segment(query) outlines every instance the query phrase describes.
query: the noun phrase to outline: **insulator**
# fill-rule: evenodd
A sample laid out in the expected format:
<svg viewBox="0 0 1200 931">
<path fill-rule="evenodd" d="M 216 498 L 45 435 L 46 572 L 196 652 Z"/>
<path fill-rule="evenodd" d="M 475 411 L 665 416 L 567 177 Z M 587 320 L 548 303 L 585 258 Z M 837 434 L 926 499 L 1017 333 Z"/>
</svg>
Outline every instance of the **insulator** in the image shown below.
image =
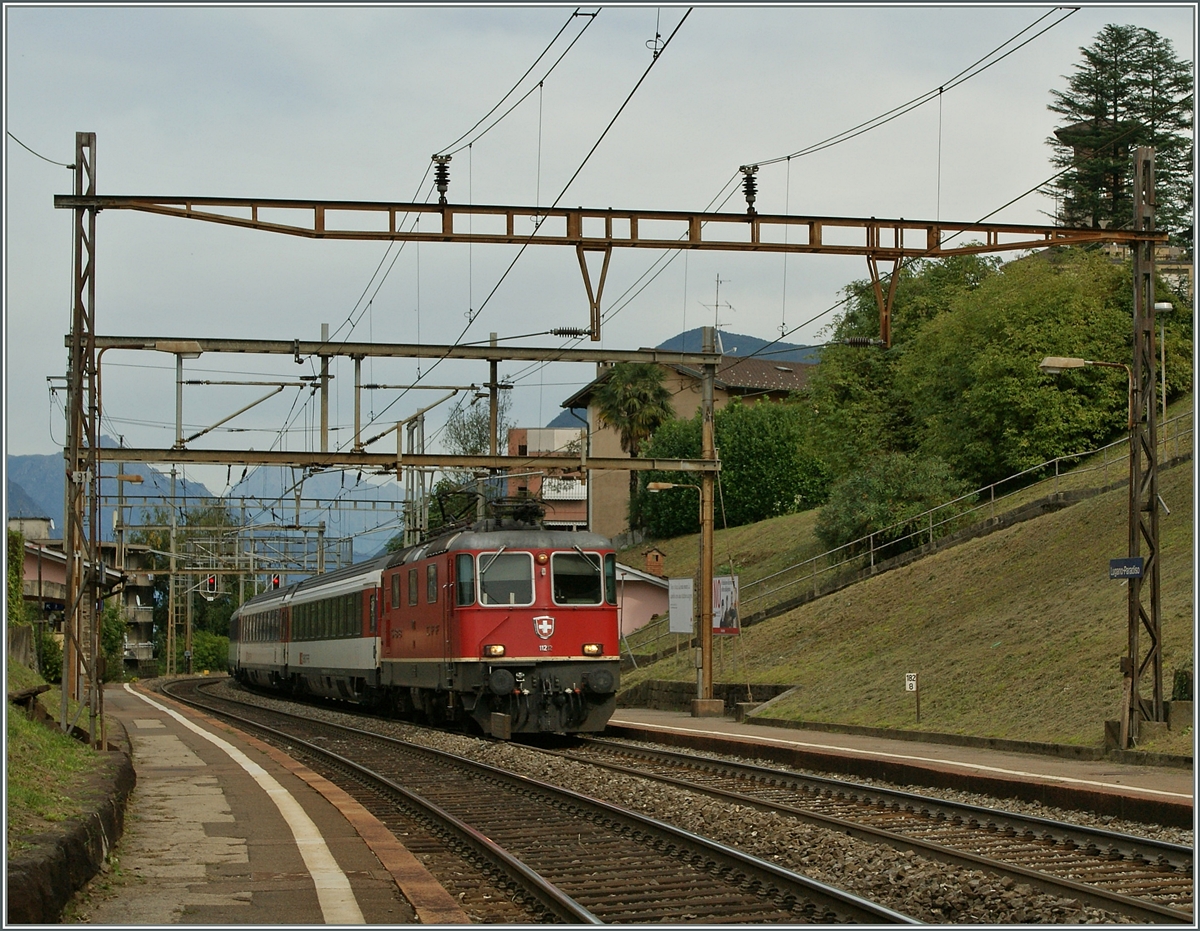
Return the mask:
<svg viewBox="0 0 1200 931">
<path fill-rule="evenodd" d="M 448 164 L 451 160 L 453 156 L 441 156 L 435 155 L 431 157 L 435 163 L 435 182 L 436 188 L 439 193 L 439 204 L 447 204 L 446 193 L 448 189 L 449 177 L 449 171 Z"/>
<path fill-rule="evenodd" d="M 862 347 L 883 346 L 883 341 L 878 339 L 866 337 L 849 337 L 839 341 L 842 344 L 848 346 Z"/>
<path fill-rule="evenodd" d="M 590 328 L 566 327 L 552 329 L 549 335 L 568 338 L 580 338 L 590 336 L 591 332 Z"/>
<path fill-rule="evenodd" d="M 754 204 L 756 200 L 757 183 L 754 176 L 758 169 L 758 165 L 745 165 L 740 168 L 743 174 L 743 188 L 748 208 L 748 213 L 752 215 L 755 211 Z"/>
</svg>

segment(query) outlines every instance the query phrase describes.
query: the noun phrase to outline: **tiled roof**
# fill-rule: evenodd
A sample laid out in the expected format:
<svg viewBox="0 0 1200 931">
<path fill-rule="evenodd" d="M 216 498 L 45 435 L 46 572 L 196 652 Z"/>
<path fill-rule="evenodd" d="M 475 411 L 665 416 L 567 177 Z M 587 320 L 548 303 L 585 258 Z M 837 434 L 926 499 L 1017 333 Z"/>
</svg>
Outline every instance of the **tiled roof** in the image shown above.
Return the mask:
<svg viewBox="0 0 1200 931">
<path fill-rule="evenodd" d="M 813 364 L 746 357 L 726 357 L 715 373 L 717 380 L 728 388 L 770 391 L 798 391 L 805 386 L 811 373 L 817 366 Z"/>
<path fill-rule="evenodd" d="M 787 361 L 777 361 L 756 357 L 725 356 L 716 371 L 716 386 L 737 394 L 756 392 L 783 392 L 796 391 L 804 388 L 812 371 L 816 369 L 816 364 Z M 607 371 L 562 403 L 563 407 L 586 407 L 594 391 L 609 376 Z M 673 365 L 674 370 L 700 381 L 701 371 L 688 366 Z"/>
</svg>

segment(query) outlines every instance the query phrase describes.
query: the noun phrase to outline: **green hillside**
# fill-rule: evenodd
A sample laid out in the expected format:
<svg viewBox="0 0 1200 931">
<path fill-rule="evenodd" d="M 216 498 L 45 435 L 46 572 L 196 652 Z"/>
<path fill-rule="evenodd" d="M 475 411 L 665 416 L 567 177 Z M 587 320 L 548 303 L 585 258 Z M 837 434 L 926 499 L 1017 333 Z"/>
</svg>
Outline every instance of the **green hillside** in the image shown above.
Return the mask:
<svg viewBox="0 0 1200 931">
<path fill-rule="evenodd" d="M 1121 678 L 1117 667 L 1127 636 L 1127 600 L 1125 584 L 1107 579 L 1108 559 L 1125 554 L 1127 546 L 1127 491 L 1120 489 L 932 555 L 749 628 L 736 638 L 718 637 L 714 653 L 715 682 L 798 685 L 798 691 L 771 706 L 770 717 L 916 730 L 913 696 L 903 690 L 905 672 L 921 674 L 921 730 L 1097 746 L 1103 739 L 1103 721 L 1119 716 Z M 1193 469 L 1191 462 L 1160 472 L 1160 494 L 1172 513 L 1161 520 L 1164 678 L 1168 698 L 1174 669 L 1192 662 L 1194 605 Z M 718 533 L 717 564 L 735 562 L 744 584 L 815 550 L 812 542 L 813 511 Z M 694 681 L 687 650 L 622 675 L 626 687 L 647 679 Z M 668 575 L 683 575 L 695 570 L 695 536 L 655 544 L 666 553 Z M 1148 749 L 1191 754 L 1192 734 L 1176 732 Z"/>
</svg>

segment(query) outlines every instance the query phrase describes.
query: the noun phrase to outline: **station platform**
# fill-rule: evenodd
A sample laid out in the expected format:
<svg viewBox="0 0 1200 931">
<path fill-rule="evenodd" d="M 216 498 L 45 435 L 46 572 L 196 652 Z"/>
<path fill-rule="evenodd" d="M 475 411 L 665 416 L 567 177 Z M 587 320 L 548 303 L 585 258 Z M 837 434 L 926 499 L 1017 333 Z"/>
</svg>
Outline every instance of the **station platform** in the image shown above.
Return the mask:
<svg viewBox="0 0 1200 931">
<path fill-rule="evenodd" d="M 767 765 L 818 770 L 847 777 L 874 778 L 913 787 L 943 787 L 1032 801 L 1065 809 L 1094 811 L 1098 814 L 1189 828 L 1193 827 L 1195 780 L 1194 770 L 1099 760 L 1087 760 L 857 734 L 795 729 L 741 722 L 721 717 L 694 717 L 685 712 L 619 708 L 611 719 L 605 734 L 757 758 Z"/>
<path fill-rule="evenodd" d="M 174 925 L 467 924 L 470 918 L 390 831 L 343 791 L 277 749 L 161 695 L 128 685 L 107 687 L 104 702 L 109 720 L 120 722 L 128 736 L 137 782 L 129 801 L 117 867 L 109 876 L 108 889 L 87 897 L 76 920 L 110 925 Z"/>
</svg>

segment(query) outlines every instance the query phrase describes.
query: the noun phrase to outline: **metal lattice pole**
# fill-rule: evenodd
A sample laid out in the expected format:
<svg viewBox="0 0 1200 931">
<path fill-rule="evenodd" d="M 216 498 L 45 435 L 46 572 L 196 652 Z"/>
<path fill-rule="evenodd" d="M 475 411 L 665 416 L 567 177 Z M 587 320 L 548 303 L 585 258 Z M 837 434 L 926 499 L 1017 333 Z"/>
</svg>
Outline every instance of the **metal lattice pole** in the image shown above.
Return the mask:
<svg viewBox="0 0 1200 931">
<path fill-rule="evenodd" d="M 99 552 L 99 462 L 96 336 L 94 327 L 96 207 L 81 206 L 74 208 L 72 313 L 69 340 L 67 419 L 67 440 L 65 448 L 64 550 L 67 556 L 67 602 L 65 615 L 61 724 L 63 731 L 70 730 L 68 699 L 87 700 L 92 738 L 100 740 L 96 649 L 102 579 Z M 96 133 L 77 132 L 74 186 L 75 196 L 95 196 Z M 85 682 L 91 691 L 85 696 Z"/>
<path fill-rule="evenodd" d="M 1143 577 L 1128 579 L 1128 651 L 1121 664 L 1125 682 L 1120 737 L 1123 749 L 1137 743 L 1140 721 L 1164 721 L 1160 609 L 1159 511 L 1157 473 L 1155 401 L 1156 381 L 1154 287 L 1155 267 L 1154 242 L 1147 237 L 1135 243 L 1133 267 L 1134 283 L 1134 316 L 1133 363 L 1131 373 L 1131 409 L 1129 503 L 1129 557 L 1144 556 Z M 1135 157 L 1134 204 L 1134 232 L 1154 233 L 1154 153 L 1151 147 L 1138 147 Z"/>
</svg>

